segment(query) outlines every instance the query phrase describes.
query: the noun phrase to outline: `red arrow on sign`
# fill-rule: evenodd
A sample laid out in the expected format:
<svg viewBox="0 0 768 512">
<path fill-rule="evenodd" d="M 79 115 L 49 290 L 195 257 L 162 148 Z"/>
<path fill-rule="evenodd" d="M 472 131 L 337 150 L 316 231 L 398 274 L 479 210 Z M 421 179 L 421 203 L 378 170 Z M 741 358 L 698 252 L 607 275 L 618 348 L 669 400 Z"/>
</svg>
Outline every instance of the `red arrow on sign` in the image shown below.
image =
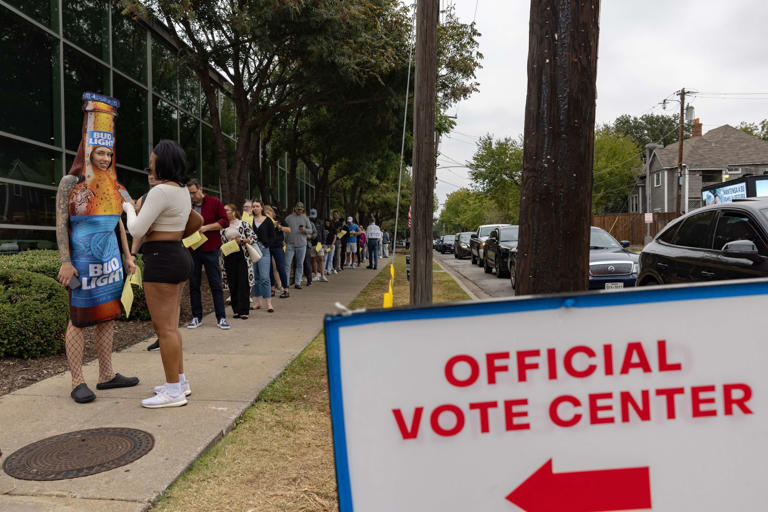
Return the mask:
<svg viewBox="0 0 768 512">
<path fill-rule="evenodd" d="M 589 512 L 651 509 L 650 476 L 648 467 L 564 473 L 553 474 L 551 458 L 550 459 L 518 487 L 505 498 L 528 512 Z"/>
</svg>

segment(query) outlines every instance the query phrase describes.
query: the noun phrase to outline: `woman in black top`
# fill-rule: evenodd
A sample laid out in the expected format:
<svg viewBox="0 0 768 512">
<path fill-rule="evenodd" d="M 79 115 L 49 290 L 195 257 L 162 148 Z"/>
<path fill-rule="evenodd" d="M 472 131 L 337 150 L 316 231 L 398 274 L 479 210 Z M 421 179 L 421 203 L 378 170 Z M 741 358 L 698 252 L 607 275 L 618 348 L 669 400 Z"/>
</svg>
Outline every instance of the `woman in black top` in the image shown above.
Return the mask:
<svg viewBox="0 0 768 512">
<path fill-rule="evenodd" d="M 262 258 L 254 265 L 255 281 L 253 289 L 253 293 L 255 298 L 254 309 L 261 309 L 261 298 L 265 300 L 267 311 L 271 313 L 275 311 L 271 302 L 270 274 L 271 270 L 270 245 L 273 243 L 275 235 L 275 229 L 273 221 L 263 213 L 263 206 L 260 201 L 253 201 L 252 216 L 253 214 L 253 229 L 258 239 L 258 245 L 262 253 Z"/>
<path fill-rule="evenodd" d="M 290 295 L 287 289 L 288 277 L 285 270 L 284 233 L 290 233 L 290 228 L 285 223 L 283 218 L 278 216 L 271 206 L 265 205 L 264 212 L 274 221 L 275 227 L 275 236 L 270 247 L 270 252 L 273 262 L 273 270 L 270 274 L 272 288 L 279 284 L 278 289 L 280 298 L 288 298 Z M 278 279 L 281 282 L 277 283 Z"/>
</svg>

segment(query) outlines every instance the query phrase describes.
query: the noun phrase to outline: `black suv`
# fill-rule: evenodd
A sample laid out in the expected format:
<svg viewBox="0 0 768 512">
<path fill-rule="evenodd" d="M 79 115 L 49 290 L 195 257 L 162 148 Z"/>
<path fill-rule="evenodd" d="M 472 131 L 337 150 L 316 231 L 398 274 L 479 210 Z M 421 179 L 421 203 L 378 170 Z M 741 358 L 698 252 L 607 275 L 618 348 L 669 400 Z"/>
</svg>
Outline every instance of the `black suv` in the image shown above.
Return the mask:
<svg viewBox="0 0 768 512">
<path fill-rule="evenodd" d="M 509 270 L 510 252 L 515 252 L 517 248 L 519 227 L 516 225 L 512 226 L 504 227 L 494 229 L 486 240 L 483 254 L 483 265 L 485 273 L 491 273 L 495 271 L 497 278 L 509 277 Z"/>
<path fill-rule="evenodd" d="M 768 199 L 756 198 L 714 205 L 695 210 L 673 221 L 644 248 L 640 257 L 640 272 L 636 283 L 641 286 L 648 285 L 761 277 L 768 277 Z"/>
<path fill-rule="evenodd" d="M 474 234 L 471 236 L 469 245 L 470 249 L 471 262 L 480 266 L 483 266 L 484 259 L 483 258 L 483 253 L 486 241 L 491 232 L 492 231 L 497 228 L 510 226 L 510 224 L 488 224 L 479 226 Z"/>
</svg>

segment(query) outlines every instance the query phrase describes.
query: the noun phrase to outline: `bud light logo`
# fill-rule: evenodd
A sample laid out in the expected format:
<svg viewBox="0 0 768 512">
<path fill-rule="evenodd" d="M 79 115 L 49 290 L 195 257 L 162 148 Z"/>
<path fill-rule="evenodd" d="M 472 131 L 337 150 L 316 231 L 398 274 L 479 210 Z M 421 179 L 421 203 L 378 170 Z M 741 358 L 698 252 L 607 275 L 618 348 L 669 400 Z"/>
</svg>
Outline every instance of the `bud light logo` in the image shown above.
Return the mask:
<svg viewBox="0 0 768 512">
<path fill-rule="evenodd" d="M 95 146 L 100 146 L 104 147 L 113 148 L 114 143 L 113 134 L 109 132 L 99 131 L 88 131 L 87 136 L 87 141 L 88 145 Z"/>
</svg>

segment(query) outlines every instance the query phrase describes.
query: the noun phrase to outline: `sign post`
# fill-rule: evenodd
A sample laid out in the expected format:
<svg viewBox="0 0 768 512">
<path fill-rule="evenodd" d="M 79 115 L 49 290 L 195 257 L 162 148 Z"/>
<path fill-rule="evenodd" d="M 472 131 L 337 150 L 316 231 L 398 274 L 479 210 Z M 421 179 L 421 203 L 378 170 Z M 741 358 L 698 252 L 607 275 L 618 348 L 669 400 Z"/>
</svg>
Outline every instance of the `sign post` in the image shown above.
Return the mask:
<svg viewBox="0 0 768 512">
<path fill-rule="evenodd" d="M 768 476 L 764 445 L 768 406 L 768 345 L 761 322 L 768 297 L 768 279 L 701 285 L 534 297 L 360 313 L 326 317 L 328 364 L 340 511 L 583 511 L 628 510 L 681 511 L 758 510 L 765 503 L 761 484 Z"/>
</svg>

